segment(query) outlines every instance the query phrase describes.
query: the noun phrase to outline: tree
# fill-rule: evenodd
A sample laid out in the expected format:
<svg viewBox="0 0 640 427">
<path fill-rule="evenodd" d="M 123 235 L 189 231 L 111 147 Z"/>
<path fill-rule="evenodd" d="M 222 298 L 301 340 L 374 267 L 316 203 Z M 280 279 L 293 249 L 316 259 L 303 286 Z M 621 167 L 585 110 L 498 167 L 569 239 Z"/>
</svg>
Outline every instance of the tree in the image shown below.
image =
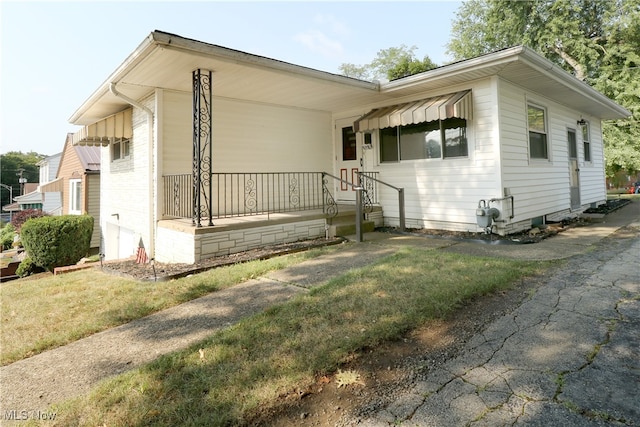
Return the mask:
<svg viewBox="0 0 640 427">
<path fill-rule="evenodd" d="M 12 151 L 0 155 L 0 167 L 1 165 L 0 180 L 1 183 L 12 187 L 14 197 L 20 195 L 19 173 L 22 173 L 22 177 L 26 179 L 26 182 L 36 183 L 39 182 L 39 168 L 36 164 L 47 156 L 32 151 L 25 154 L 21 152 Z M 0 200 L 2 206 L 6 205 L 11 203 L 8 190 L 3 187 L 0 191 L 2 196 Z"/>
<path fill-rule="evenodd" d="M 428 56 L 425 56 L 423 60 L 416 59 L 414 52 L 417 48 L 416 46 L 408 47 L 404 44 L 399 47 L 392 47 L 378 51 L 376 56 L 371 63 L 363 65 L 358 65 L 347 63 L 343 63 L 338 69 L 343 75 L 364 80 L 392 80 L 425 71 L 436 67 L 437 65 L 432 62 Z"/>
<path fill-rule="evenodd" d="M 594 87 L 632 112 L 633 116 L 629 119 L 603 123 L 605 146 L 607 176 L 611 176 L 617 171 L 623 169 L 633 173 L 640 169 L 640 79 L 638 49 L 640 45 L 640 3 L 636 0 L 595 1 L 591 0 L 541 0 L 510 2 L 498 0 L 469 0 L 463 4 L 457 13 L 452 28 L 452 37 L 447 50 L 457 61 L 517 45 L 528 46 Z"/>
<path fill-rule="evenodd" d="M 422 61 L 417 59 L 405 57 L 401 58 L 397 64 L 387 71 L 388 80 L 394 80 L 409 76 L 433 69 L 438 66 L 426 55 Z"/>
</svg>

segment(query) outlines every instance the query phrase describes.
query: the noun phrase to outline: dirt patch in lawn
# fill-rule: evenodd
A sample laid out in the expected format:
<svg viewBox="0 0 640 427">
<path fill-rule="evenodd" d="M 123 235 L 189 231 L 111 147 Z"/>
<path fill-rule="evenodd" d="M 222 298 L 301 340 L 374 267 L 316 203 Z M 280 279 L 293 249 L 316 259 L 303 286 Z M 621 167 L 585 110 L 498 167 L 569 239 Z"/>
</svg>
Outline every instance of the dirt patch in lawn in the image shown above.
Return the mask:
<svg viewBox="0 0 640 427">
<path fill-rule="evenodd" d="M 278 427 L 333 426 L 350 425 L 394 401 L 395 396 L 426 376 L 429 372 L 459 354 L 468 340 L 483 329 L 490 322 L 514 310 L 541 281 L 532 279 L 512 290 L 476 299 L 446 319 L 433 321 L 398 340 L 360 351 L 341 367 L 341 372 L 350 373 L 355 380 L 350 384 L 344 384 L 338 372 L 334 375 L 317 377 L 314 384 L 282 394 L 277 401 L 253 415 L 247 424 L 253 426 L 266 425 Z"/>
</svg>

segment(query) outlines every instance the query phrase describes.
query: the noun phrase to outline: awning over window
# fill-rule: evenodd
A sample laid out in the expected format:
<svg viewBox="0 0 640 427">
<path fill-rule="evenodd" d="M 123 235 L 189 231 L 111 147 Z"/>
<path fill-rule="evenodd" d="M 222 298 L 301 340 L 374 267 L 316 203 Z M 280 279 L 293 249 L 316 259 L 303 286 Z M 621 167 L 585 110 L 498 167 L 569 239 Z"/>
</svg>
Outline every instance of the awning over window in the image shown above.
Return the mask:
<svg viewBox="0 0 640 427">
<path fill-rule="evenodd" d="M 72 135 L 72 145 L 108 145 L 115 140 L 122 140 L 131 139 L 132 135 L 132 107 L 90 125 L 86 126 Z"/>
<path fill-rule="evenodd" d="M 459 92 L 402 104 L 379 108 L 371 111 L 363 116 L 354 123 L 354 130 L 357 132 L 364 132 L 373 130 L 432 121 L 440 119 L 454 118 L 461 118 L 469 120 L 472 118 L 472 107 L 471 90 L 468 90 Z"/>
</svg>

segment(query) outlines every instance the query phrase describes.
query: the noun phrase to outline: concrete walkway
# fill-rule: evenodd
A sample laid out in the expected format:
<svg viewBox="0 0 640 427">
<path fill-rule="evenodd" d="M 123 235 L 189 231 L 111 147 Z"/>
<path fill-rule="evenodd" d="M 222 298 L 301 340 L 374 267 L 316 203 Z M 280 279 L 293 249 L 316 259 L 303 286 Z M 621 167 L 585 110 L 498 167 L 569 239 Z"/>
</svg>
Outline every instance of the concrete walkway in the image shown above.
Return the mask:
<svg viewBox="0 0 640 427">
<path fill-rule="evenodd" d="M 453 360 L 451 367 L 435 373 L 428 382 L 416 384 L 416 389 L 399 399 L 393 407 L 383 409 L 365 421 L 373 425 L 385 425 L 390 421 L 405 420 L 410 425 L 454 425 L 467 422 L 465 417 L 442 424 L 445 408 L 455 409 L 461 404 L 473 419 L 495 407 L 503 408 L 503 413 L 496 411 L 496 417 L 506 417 L 533 406 L 528 399 L 544 402 L 543 397 L 580 404 L 573 394 L 587 380 L 582 377 L 591 369 L 598 371 L 600 365 L 585 362 L 585 356 L 599 349 L 596 359 L 604 364 L 619 363 L 618 367 L 638 386 L 638 268 L 622 261 L 604 260 L 600 263 L 586 262 L 583 276 L 591 279 L 574 283 L 577 276 L 571 271 L 560 285 L 552 285 L 523 306 L 522 312 L 491 326 L 469 349 L 469 359 Z M 86 393 L 101 380 L 145 364 L 164 354 L 187 347 L 244 317 L 260 312 L 297 294 L 352 269 L 368 265 L 406 245 L 411 245 L 472 254 L 531 259 L 565 258 L 588 251 L 593 245 L 623 226 L 639 220 L 640 202 L 607 216 L 606 222 L 569 230 L 535 245 L 487 245 L 440 239 L 372 233 L 365 234 L 365 243 L 348 245 L 335 252 L 198 299 L 70 344 L 0 368 L 0 414 L 3 418 L 8 411 L 44 411 L 51 404 Z M 606 351 L 620 340 L 630 359 L 612 359 Z M 637 261 L 640 248 L 636 243 L 625 251 L 623 256 L 634 256 Z M 520 351 L 525 343 L 540 346 L 540 350 Z M 466 390 L 471 393 L 469 400 L 453 398 Z M 527 307 L 538 307 L 537 315 L 527 312 Z M 627 322 L 635 327 L 622 336 L 620 331 L 627 330 Z M 525 380 L 533 380 L 534 388 L 524 385 Z M 560 390 L 556 383 L 560 378 L 565 385 Z M 579 347 L 581 353 L 567 356 Z M 637 397 L 637 388 L 628 395 Z M 425 393 L 431 393 L 432 398 L 425 399 Z M 546 410 L 542 404 L 536 413 Z M 530 317 L 532 324 L 522 323 Z M 489 369 L 490 362 L 499 367 Z M 516 351 L 506 344 L 514 343 Z"/>
</svg>

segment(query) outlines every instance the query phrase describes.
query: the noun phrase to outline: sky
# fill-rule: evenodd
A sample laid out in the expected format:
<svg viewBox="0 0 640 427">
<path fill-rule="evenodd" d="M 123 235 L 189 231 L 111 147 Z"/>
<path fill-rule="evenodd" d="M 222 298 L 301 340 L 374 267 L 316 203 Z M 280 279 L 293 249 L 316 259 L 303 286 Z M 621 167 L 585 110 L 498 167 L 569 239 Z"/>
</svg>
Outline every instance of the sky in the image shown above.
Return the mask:
<svg viewBox="0 0 640 427">
<path fill-rule="evenodd" d="M 363 65 L 373 60 L 379 50 L 403 45 L 416 47 L 415 54 L 421 60 L 426 54 L 439 66 L 451 60 L 446 53 L 451 24 L 460 5 L 459 1 L 429 0 L 405 2 L 365 1 L 285 1 L 281 2 L 261 1 L 199 1 L 195 2 L 143 1 L 71 1 L 67 2 L 0 0 L 0 153 L 19 151 L 51 155 L 61 152 L 68 132 L 80 129 L 67 121 L 81 105 L 152 31 L 159 30 L 189 38 L 332 73 L 339 73 L 339 66 L 344 63 Z"/>
</svg>

